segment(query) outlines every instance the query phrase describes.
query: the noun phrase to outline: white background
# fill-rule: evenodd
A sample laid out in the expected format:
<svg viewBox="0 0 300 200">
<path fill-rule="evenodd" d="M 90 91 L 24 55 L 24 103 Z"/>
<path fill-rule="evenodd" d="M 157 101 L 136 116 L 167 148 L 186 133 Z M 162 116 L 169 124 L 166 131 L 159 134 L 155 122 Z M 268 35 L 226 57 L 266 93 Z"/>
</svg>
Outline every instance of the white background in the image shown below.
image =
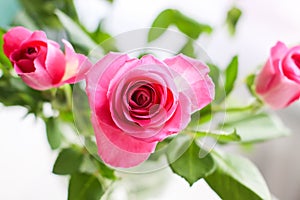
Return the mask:
<svg viewBox="0 0 300 200">
<path fill-rule="evenodd" d="M 298 0 L 247 0 L 239 1 L 217 0 L 190 0 L 186 1 L 178 0 L 116 0 L 110 11 L 111 6 L 99 0 L 76 0 L 81 16 L 82 21 L 92 30 L 95 26 L 95 22 L 104 15 L 109 15 L 105 23 L 108 31 L 115 35 L 135 29 L 149 27 L 157 14 L 165 8 L 178 8 L 184 13 L 202 22 L 206 22 L 216 27 L 214 34 L 210 38 L 202 37 L 199 42 L 205 47 L 210 57 L 218 64 L 224 66 L 228 63 L 233 55 L 240 54 L 240 77 L 252 71 L 266 60 L 270 49 L 279 39 L 289 45 L 294 45 L 300 43 L 300 14 L 299 10 L 300 4 Z M 51 151 L 46 140 L 44 124 L 32 116 L 23 119 L 26 110 L 19 108 L 5 108 L 0 106 L 0 156 L 0 199 L 18 200 L 22 199 L 29 200 L 65 200 L 67 196 L 67 177 L 63 178 L 50 173 L 57 154 Z M 299 199 L 296 192 L 300 175 L 294 167 L 299 159 L 295 151 L 291 151 L 300 141 L 294 141 L 292 148 L 290 145 L 291 139 L 283 139 L 261 145 L 252 157 L 263 171 L 271 188 L 272 192 L 283 199 Z M 202 182 L 197 183 L 191 188 L 180 178 L 174 175 L 169 177 L 170 181 L 160 193 L 153 195 L 153 199 L 205 199 L 212 200 L 219 198 Z M 223 24 L 227 9 L 234 3 L 240 7 L 244 12 L 235 38 L 230 38 Z M 288 124 L 297 128 L 299 105 L 295 104 L 292 108 L 280 113 Z M 287 165 L 282 165 L 283 157 Z M 300 139 L 294 136 L 290 138 Z"/>
</svg>

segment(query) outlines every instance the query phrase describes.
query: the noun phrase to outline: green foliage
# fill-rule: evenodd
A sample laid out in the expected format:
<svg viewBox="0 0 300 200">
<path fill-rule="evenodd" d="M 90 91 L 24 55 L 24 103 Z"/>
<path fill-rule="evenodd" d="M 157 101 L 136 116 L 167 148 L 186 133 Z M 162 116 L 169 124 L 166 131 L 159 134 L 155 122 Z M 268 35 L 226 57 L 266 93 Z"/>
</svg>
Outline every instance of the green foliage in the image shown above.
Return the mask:
<svg viewBox="0 0 300 200">
<path fill-rule="evenodd" d="M 82 164 L 80 168 L 80 172 L 92 174 L 96 174 L 97 173 L 101 174 L 102 177 L 112 180 L 117 180 L 117 178 L 115 174 L 113 169 L 110 168 L 104 164 L 100 161 L 95 156 L 87 154 L 85 154 L 83 160 Z"/>
<path fill-rule="evenodd" d="M 193 40 L 189 39 L 188 40 L 181 50 L 180 49 L 180 53 L 182 53 L 186 55 L 187 56 L 194 58 L 196 57 L 195 55 L 193 43 Z"/>
<path fill-rule="evenodd" d="M 229 95 L 233 88 L 238 74 L 238 56 L 234 56 L 231 61 L 229 65 L 227 67 L 225 71 L 225 91 L 226 95 Z"/>
<path fill-rule="evenodd" d="M 76 21 L 78 21 L 78 18 L 76 10 L 73 1 L 74 0 L 29 0 L 31 1 L 25 0 L 19 0 L 28 15 L 37 23 L 38 27 L 43 28 L 46 26 L 52 28 L 56 29 L 60 29 L 62 28 L 61 24 L 54 13 L 55 10 L 58 9 L 62 10 L 65 13 L 71 18 Z"/>
<path fill-rule="evenodd" d="M 69 36 L 72 43 L 82 48 L 87 52 L 88 52 L 96 47 L 97 47 L 97 45 L 85 31 L 71 18 L 63 12 L 59 10 L 55 10 L 55 13 L 66 30 Z"/>
<path fill-rule="evenodd" d="M 61 175 L 65 175 L 72 174 L 79 171 L 79 169 L 83 159 L 83 154 L 81 149 L 73 148 L 69 148 L 67 149 L 63 149 L 60 153 L 55 162 L 53 169 L 53 173 Z"/>
<path fill-rule="evenodd" d="M 217 141 L 224 142 L 233 142 L 240 141 L 241 139 L 239 135 L 237 133 L 235 129 L 234 130 L 230 132 L 218 131 L 220 132 L 214 131 L 215 132 L 211 131 L 210 132 L 204 131 L 196 131 L 195 133 L 197 137 L 211 137 L 217 140 Z"/>
<path fill-rule="evenodd" d="M 190 185 L 191 186 L 197 181 L 202 178 L 203 178 L 212 173 L 215 169 L 215 164 L 210 154 L 207 153 L 206 157 L 200 158 L 200 150 L 205 152 L 205 150 L 201 149 L 200 148 L 194 141 L 190 145 L 188 149 L 183 153 L 183 155 L 174 162 L 170 164 L 170 166 L 173 172 L 184 178 Z M 189 142 L 191 141 L 186 141 Z"/>
<path fill-rule="evenodd" d="M 231 130 L 234 128 L 236 128 L 238 134 L 241 138 L 241 142 L 247 143 L 260 142 L 288 135 L 289 131 L 276 116 L 264 113 L 257 113 L 259 114 L 251 113 L 247 113 L 243 112 L 243 113 L 237 112 L 239 113 L 228 113 L 223 128 L 226 130 Z"/>
<path fill-rule="evenodd" d="M 244 158 L 237 156 L 226 154 L 222 154 L 212 153 L 213 158 L 217 166 L 216 170 L 212 174 L 205 178 L 206 181 L 213 190 L 224 200 L 241 200 L 239 199 L 248 200 L 269 200 L 271 199 L 269 190 L 263 178 L 257 168 L 248 160 Z"/>
<path fill-rule="evenodd" d="M 68 200 L 99 200 L 104 193 L 102 186 L 98 179 L 95 175 L 83 173 L 75 173 L 71 175 L 68 192 Z"/>
<path fill-rule="evenodd" d="M 202 24 L 187 16 L 183 14 L 178 10 L 172 9 L 166 9 L 159 14 L 153 22 L 150 30 L 148 34 L 148 42 L 150 42 L 160 37 L 166 30 L 170 25 L 175 25 L 180 31 L 188 36 L 193 39 L 197 39 L 202 33 L 211 33 L 213 29 L 208 25 L 206 24 Z"/>
<path fill-rule="evenodd" d="M 60 147 L 62 142 L 63 136 L 60 129 L 58 120 L 56 118 L 50 117 L 52 118 L 48 118 L 45 122 L 46 126 L 46 130 L 48 142 L 52 150 L 59 148 Z"/>
<path fill-rule="evenodd" d="M 234 35 L 236 31 L 236 27 L 239 20 L 242 14 L 242 11 L 240 9 L 236 7 L 232 7 L 227 13 L 226 21 L 229 33 L 232 35 Z"/>
</svg>

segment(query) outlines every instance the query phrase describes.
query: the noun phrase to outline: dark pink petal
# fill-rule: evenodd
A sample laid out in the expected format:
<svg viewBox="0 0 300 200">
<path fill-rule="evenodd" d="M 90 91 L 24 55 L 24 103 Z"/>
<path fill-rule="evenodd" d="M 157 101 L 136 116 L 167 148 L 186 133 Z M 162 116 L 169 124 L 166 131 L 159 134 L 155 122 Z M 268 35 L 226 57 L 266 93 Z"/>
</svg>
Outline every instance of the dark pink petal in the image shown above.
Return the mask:
<svg viewBox="0 0 300 200">
<path fill-rule="evenodd" d="M 129 152 L 120 148 L 114 144 L 107 138 L 105 134 L 103 134 L 103 131 L 97 123 L 97 119 L 93 115 L 92 117 L 92 123 L 96 134 L 96 138 L 98 149 L 98 153 L 103 161 L 107 164 L 112 166 L 115 167 L 120 167 L 127 168 L 131 167 L 136 166 L 144 161 L 149 157 L 150 153 L 135 153 Z M 155 144 L 153 144 L 154 146 L 155 148 Z"/>
<path fill-rule="evenodd" d="M 282 61 L 282 70 L 284 75 L 290 79 L 297 82 L 299 85 L 300 81 L 300 46 L 296 46 L 296 47 L 291 48 L 287 53 Z"/>
<path fill-rule="evenodd" d="M 200 61 L 196 60 L 180 54 L 172 58 L 165 59 L 164 61 L 174 72 L 174 79 L 178 87 L 178 90 L 183 92 L 191 100 L 192 106 L 192 113 L 204 107 L 210 103 L 214 98 L 214 84 L 211 79 L 208 75 L 209 71 L 208 67 Z"/>
<path fill-rule="evenodd" d="M 35 47 L 42 46 L 46 47 L 47 45 L 47 37 L 45 33 L 46 32 L 40 31 L 34 31 L 30 36 L 30 37 L 23 41 L 21 47 L 23 49 L 30 47 Z"/>
<path fill-rule="evenodd" d="M 182 93 L 180 94 L 179 95 L 179 102 L 177 108 L 175 112 L 172 116 L 166 123 L 159 133 L 152 137 L 147 138 L 143 141 L 153 142 L 154 141 L 161 141 L 163 140 L 170 135 L 178 133 L 182 130 L 187 126 L 191 119 L 191 106 L 190 99 L 187 97 Z"/>
<path fill-rule="evenodd" d="M 45 64 L 46 68 L 51 78 L 52 76 L 52 84 L 54 85 L 60 82 L 65 72 L 65 66 L 66 64 L 64 55 L 60 49 L 50 43 L 48 43 L 48 46 L 46 60 Z"/>
<path fill-rule="evenodd" d="M 3 35 L 4 44 L 3 45 L 3 49 L 6 56 L 10 58 L 11 53 L 16 50 L 19 49 L 23 41 L 29 38 L 32 33 L 32 32 L 25 28 L 21 27 L 15 27 L 11 29 L 10 29 L 7 33 Z"/>
<path fill-rule="evenodd" d="M 15 70 L 17 74 L 30 73 L 35 71 L 35 69 L 34 62 L 32 60 L 26 59 L 27 60 L 23 59 L 24 60 L 20 60 L 16 62 L 15 66 Z"/>
</svg>

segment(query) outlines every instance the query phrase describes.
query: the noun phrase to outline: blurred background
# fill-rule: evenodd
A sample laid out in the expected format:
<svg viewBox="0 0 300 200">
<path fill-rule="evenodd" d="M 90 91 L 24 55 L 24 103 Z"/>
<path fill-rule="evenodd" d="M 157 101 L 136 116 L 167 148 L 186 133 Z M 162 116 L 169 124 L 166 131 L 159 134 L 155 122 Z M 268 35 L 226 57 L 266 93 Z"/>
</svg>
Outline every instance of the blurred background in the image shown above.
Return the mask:
<svg viewBox="0 0 300 200">
<path fill-rule="evenodd" d="M 208 37 L 204 36 L 197 41 L 206 51 L 211 59 L 219 66 L 225 66 L 234 55 L 238 54 L 240 59 L 239 81 L 242 82 L 246 75 L 252 72 L 258 67 L 264 63 L 268 56 L 270 48 L 279 40 L 289 45 L 300 44 L 300 14 L 299 10 L 300 2 L 296 0 L 245 0 L 241 1 L 217 0 L 128 0 L 124 1 L 116 0 L 112 3 L 104 0 L 74 0 L 79 19 L 90 32 L 96 29 L 100 20 L 105 17 L 102 26 L 113 36 L 136 29 L 150 27 L 156 16 L 163 10 L 169 8 L 179 9 L 183 13 L 197 20 L 211 25 L 214 29 L 213 34 Z M 67 198 L 67 177 L 56 176 L 51 172 L 57 153 L 51 151 L 47 142 L 45 131 L 45 126 L 41 120 L 36 120 L 33 115 L 25 118 L 26 110 L 20 107 L 5 107 L 0 104 L 0 152 L 1 157 L 0 164 L 0 199 L 17 200 L 21 199 L 36 200 L 42 199 L 47 200 L 63 200 Z M 279 199 L 300 200 L 300 155 L 300 136 L 299 131 L 300 105 L 298 101 L 290 107 L 277 113 L 283 121 L 285 125 L 291 129 L 292 135 L 286 137 L 255 145 L 252 149 L 246 151 L 234 146 L 229 151 L 237 151 L 247 156 L 256 164 L 263 174 L 272 193 Z M 217 195 L 201 180 L 190 188 L 184 180 L 167 170 L 155 173 L 162 178 L 157 184 L 158 190 L 150 192 L 149 199 L 206 199 L 210 200 L 219 199 Z M 23 4 L 16 0 L 0 0 L 0 26 L 6 29 L 16 16 L 23 12 Z M 226 29 L 224 21 L 227 12 L 234 4 L 244 12 L 238 24 L 235 37 L 231 37 Z M 136 185 L 124 182 L 118 189 L 114 197 L 116 199 L 124 200 L 123 193 L 127 190 L 138 193 L 135 189 Z M 240 93 L 236 93 L 235 96 L 245 102 L 248 100 Z M 142 181 L 137 177 L 132 176 L 132 182 L 136 183 Z M 26 0 L 27 6 L 37 1 Z M 142 199 L 137 194 L 129 199 Z M 145 180 L 150 179 L 154 175 L 150 174 Z"/>
</svg>

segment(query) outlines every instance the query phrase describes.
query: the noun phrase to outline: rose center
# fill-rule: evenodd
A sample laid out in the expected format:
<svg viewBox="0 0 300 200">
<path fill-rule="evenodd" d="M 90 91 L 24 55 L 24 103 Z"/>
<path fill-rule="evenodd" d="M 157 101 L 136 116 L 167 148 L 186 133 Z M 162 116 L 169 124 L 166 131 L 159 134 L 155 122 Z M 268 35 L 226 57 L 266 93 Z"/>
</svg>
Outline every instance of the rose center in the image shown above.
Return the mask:
<svg viewBox="0 0 300 200">
<path fill-rule="evenodd" d="M 148 86 L 142 86 L 138 88 L 137 88 L 135 92 L 132 94 L 131 99 L 138 107 L 145 107 L 150 104 L 152 100 L 151 96 L 153 92 L 152 88 L 151 88 Z"/>
<path fill-rule="evenodd" d="M 293 60 L 298 68 L 300 69 L 300 54 L 294 54 L 292 57 Z"/>
<path fill-rule="evenodd" d="M 26 56 L 26 57 L 31 58 L 32 58 L 36 57 L 38 53 L 38 49 L 35 47 L 28 47 L 25 52 Z"/>
</svg>

